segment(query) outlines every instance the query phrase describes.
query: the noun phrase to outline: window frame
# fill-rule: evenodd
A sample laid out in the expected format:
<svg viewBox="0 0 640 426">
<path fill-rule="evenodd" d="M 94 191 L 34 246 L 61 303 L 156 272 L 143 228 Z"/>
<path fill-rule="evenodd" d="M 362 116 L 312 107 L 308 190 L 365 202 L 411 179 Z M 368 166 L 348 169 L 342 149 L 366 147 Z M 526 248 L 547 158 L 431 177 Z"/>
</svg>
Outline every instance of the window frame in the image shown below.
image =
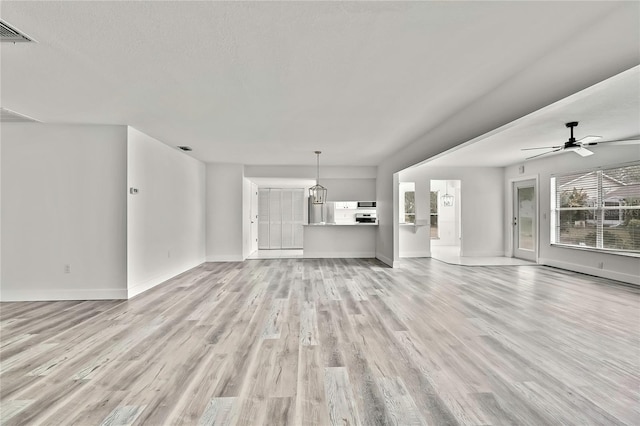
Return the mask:
<svg viewBox="0 0 640 426">
<path fill-rule="evenodd" d="M 429 219 L 430 237 L 431 240 L 439 240 L 439 222 L 438 224 L 439 218 L 439 199 L 440 199 L 439 195 L 440 191 L 436 190 L 437 191 L 430 191 L 430 215 Z M 436 236 L 433 235 L 433 224 L 432 219 L 434 216 L 436 219 L 436 223 L 435 230 Z M 435 194 L 435 200 L 433 199 Z"/>
<path fill-rule="evenodd" d="M 415 223 L 405 221 L 407 215 L 413 216 L 415 222 L 415 182 L 400 182 L 398 188 L 399 193 L 398 204 L 397 208 L 398 214 L 398 221 L 399 225 L 406 226 L 415 226 Z M 407 213 L 406 198 L 405 194 L 409 192 L 414 192 L 414 213 Z"/>
<path fill-rule="evenodd" d="M 607 218 L 607 212 L 618 211 L 618 219 L 622 220 L 624 210 L 640 210 L 640 204 L 624 205 L 620 202 L 616 205 L 607 205 L 608 201 L 605 200 L 605 187 L 603 183 L 603 176 L 611 177 L 606 173 L 613 174 L 625 168 L 632 167 L 640 167 L 640 162 L 631 162 L 592 170 L 584 171 L 585 175 L 595 171 L 597 197 L 594 205 L 589 204 L 577 207 L 558 207 L 558 193 L 559 187 L 556 179 L 575 175 L 581 172 L 572 172 L 552 174 L 550 180 L 550 245 L 564 248 L 590 251 L 634 257 L 640 257 L 640 248 L 636 249 L 610 248 L 604 247 L 605 241 L 604 234 L 609 226 L 605 226 L 605 222 L 613 219 Z M 582 211 L 593 219 L 585 219 L 585 222 L 594 222 L 596 235 L 595 246 L 588 246 L 559 242 L 561 229 L 560 213 L 569 211 Z M 640 199 L 640 193 L 636 198 L 635 194 L 628 199 Z M 633 181 L 630 185 L 637 185 Z"/>
<path fill-rule="evenodd" d="M 416 218 L 415 215 L 415 206 L 416 202 L 415 197 L 415 189 L 412 191 L 405 191 L 404 194 L 404 208 L 403 213 L 404 213 L 403 224 L 408 224 L 415 225 Z M 413 194 L 413 211 L 411 212 L 408 211 L 407 198 L 408 194 Z M 413 218 L 413 221 L 407 221 L 408 216 Z"/>
</svg>

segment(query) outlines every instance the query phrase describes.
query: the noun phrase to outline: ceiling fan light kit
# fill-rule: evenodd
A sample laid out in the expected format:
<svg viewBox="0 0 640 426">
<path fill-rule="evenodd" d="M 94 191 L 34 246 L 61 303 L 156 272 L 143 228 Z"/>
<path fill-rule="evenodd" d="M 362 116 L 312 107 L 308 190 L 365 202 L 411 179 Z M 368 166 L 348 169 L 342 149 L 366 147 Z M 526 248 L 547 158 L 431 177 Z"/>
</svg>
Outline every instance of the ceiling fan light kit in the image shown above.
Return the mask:
<svg viewBox="0 0 640 426">
<path fill-rule="evenodd" d="M 599 141 L 603 137 L 590 135 L 577 140 L 575 139 L 573 129 L 578 126 L 579 122 L 575 121 L 565 123 L 565 126 L 570 129 L 570 138 L 563 145 L 528 148 L 521 149 L 524 151 L 542 149 L 549 149 L 549 151 L 525 158 L 528 160 L 543 156 L 549 154 L 561 151 L 572 151 L 583 157 L 587 157 L 595 153 L 585 148 L 587 146 L 594 146 L 600 144 L 617 144 L 621 145 L 625 144 L 640 143 L 640 136 L 636 136 L 631 138 L 605 141 Z"/>
</svg>

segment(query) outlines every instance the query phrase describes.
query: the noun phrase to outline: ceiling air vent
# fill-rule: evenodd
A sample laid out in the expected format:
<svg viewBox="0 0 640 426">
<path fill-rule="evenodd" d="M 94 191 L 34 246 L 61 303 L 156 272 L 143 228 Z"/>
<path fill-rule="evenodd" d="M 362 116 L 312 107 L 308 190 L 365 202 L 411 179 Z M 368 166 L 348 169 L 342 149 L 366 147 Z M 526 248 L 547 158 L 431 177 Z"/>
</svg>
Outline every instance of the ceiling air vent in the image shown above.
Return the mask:
<svg viewBox="0 0 640 426">
<path fill-rule="evenodd" d="M 12 27 L 4 21 L 0 20 L 0 42 L 10 42 L 14 43 L 19 42 L 32 42 L 33 40 L 24 34 Z"/>
<path fill-rule="evenodd" d="M 5 108 L 0 107 L 0 122 L 11 122 L 18 123 L 23 122 L 21 123 L 28 122 L 37 122 L 39 121 L 30 117 Z"/>
<path fill-rule="evenodd" d="M 192 151 L 192 148 L 189 146 L 178 146 L 178 148 L 184 151 Z"/>
</svg>

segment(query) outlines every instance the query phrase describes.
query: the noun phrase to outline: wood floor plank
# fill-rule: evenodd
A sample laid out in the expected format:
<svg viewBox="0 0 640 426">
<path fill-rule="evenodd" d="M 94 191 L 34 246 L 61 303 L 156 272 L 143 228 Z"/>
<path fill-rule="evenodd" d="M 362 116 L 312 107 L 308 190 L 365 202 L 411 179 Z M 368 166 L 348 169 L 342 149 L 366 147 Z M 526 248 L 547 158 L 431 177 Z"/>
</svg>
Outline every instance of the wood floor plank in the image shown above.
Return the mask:
<svg viewBox="0 0 640 426">
<path fill-rule="evenodd" d="M 24 351 L 16 354 L 10 358 L 2 360 L 0 363 L 0 374 L 5 373 L 38 356 L 49 351 L 58 344 L 52 343 L 43 343 L 38 345 L 30 347 Z"/>
<path fill-rule="evenodd" d="M 301 346 L 299 352 L 297 390 L 296 396 L 295 425 L 305 426 L 324 425 L 329 424 L 329 417 L 328 408 L 325 402 L 324 379 L 324 370 L 320 364 L 321 355 L 318 346 Z"/>
<path fill-rule="evenodd" d="M 33 400 L 5 400 L 0 403 L 0 425 L 4 425 L 13 417 L 28 407 L 33 403 Z"/>
<path fill-rule="evenodd" d="M 368 300 L 367 294 L 363 290 L 361 285 L 354 279 L 346 279 L 346 286 L 354 300 L 359 302 L 360 301 Z"/>
<path fill-rule="evenodd" d="M 334 279 L 332 278 L 328 278 L 324 280 L 324 281 L 326 288 L 327 295 L 330 300 L 342 300 Z"/>
<path fill-rule="evenodd" d="M 198 422 L 198 426 L 227 426 L 231 425 L 237 398 L 235 397 L 221 397 L 212 399 L 204 411 Z"/>
<path fill-rule="evenodd" d="M 318 345 L 318 340 L 319 336 L 315 303 L 311 302 L 304 302 L 300 316 L 300 344 L 304 346 L 314 346 Z"/>
<path fill-rule="evenodd" d="M 374 259 L 272 259 L 241 262 L 205 263 L 127 301 L 12 302 L 0 304 L 0 423 L 8 425 L 147 425 L 328 425 L 332 424 L 527 425 L 640 425 L 640 332 L 640 288 L 566 271 L 538 266 L 463 267 L 426 259 L 405 259 L 401 268 L 389 268 Z"/>
<path fill-rule="evenodd" d="M 274 371 L 274 378 L 271 387 L 270 397 L 295 397 L 297 388 L 298 374 L 298 365 L 300 342 L 300 319 L 299 296 L 296 292 L 292 292 L 287 309 L 287 322 L 282 326 L 281 337 L 275 346 L 276 354 L 275 359 L 276 365 Z M 291 408 L 290 412 L 294 412 L 294 408 Z"/>
<path fill-rule="evenodd" d="M 278 425 L 283 426 L 295 424 L 294 414 L 293 399 L 292 397 L 273 397 L 268 400 L 267 414 L 265 424 L 272 425 Z"/>
<path fill-rule="evenodd" d="M 118 407 L 104 419 L 100 426 L 131 426 L 135 422 L 139 415 L 143 412 L 146 407 L 144 406 L 121 406 L 123 407 Z"/>
<path fill-rule="evenodd" d="M 225 401 L 230 402 L 232 397 L 226 397 L 227 399 L 220 397 L 215 397 L 217 384 L 218 384 L 231 359 L 228 355 L 218 353 L 211 351 L 207 358 L 203 359 L 199 368 L 194 373 L 194 378 L 185 390 L 180 398 L 176 403 L 172 415 L 169 419 L 177 424 L 190 425 L 198 423 L 213 400 L 220 400 L 215 404 L 219 404 Z"/>
<path fill-rule="evenodd" d="M 34 336 L 36 335 L 32 334 L 24 333 L 26 334 L 19 334 L 9 338 L 4 339 L 0 342 L 0 346 L 3 350 L 4 349 L 11 347 L 12 345 L 16 345 L 25 342 Z"/>
<path fill-rule="evenodd" d="M 329 418 L 331 426 L 346 425 L 359 425 L 361 424 L 355 402 L 351 385 L 349 381 L 347 370 L 345 367 L 331 367 L 325 369 L 324 379 L 326 400 L 329 413 Z"/>
<path fill-rule="evenodd" d="M 288 299 L 274 299 L 272 303 L 271 309 L 266 323 L 261 335 L 261 339 L 279 339 L 281 335 L 281 328 L 286 316 L 286 308 L 288 304 Z"/>
<path fill-rule="evenodd" d="M 407 425 L 418 426 L 427 424 L 425 420 L 418 410 L 416 405 L 402 381 L 399 377 L 391 378 L 379 377 L 377 382 L 382 392 L 390 421 L 393 425 Z"/>
</svg>

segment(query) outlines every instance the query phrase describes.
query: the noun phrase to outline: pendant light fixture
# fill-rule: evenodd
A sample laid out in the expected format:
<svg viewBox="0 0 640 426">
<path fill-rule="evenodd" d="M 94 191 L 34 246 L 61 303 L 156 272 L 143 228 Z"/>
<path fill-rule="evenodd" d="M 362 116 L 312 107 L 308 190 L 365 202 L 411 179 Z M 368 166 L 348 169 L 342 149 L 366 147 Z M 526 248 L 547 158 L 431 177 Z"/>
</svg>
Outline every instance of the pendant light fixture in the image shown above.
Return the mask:
<svg viewBox="0 0 640 426">
<path fill-rule="evenodd" d="M 315 151 L 317 158 L 317 176 L 316 183 L 313 187 L 309 188 L 309 196 L 313 204 L 324 204 L 326 201 L 327 189 L 319 183 L 319 156 L 321 153 L 321 151 Z"/>
<path fill-rule="evenodd" d="M 448 194 L 448 181 L 446 181 L 446 191 L 445 195 L 441 196 L 443 206 L 453 206 L 454 200 L 454 195 L 452 195 Z"/>
</svg>

